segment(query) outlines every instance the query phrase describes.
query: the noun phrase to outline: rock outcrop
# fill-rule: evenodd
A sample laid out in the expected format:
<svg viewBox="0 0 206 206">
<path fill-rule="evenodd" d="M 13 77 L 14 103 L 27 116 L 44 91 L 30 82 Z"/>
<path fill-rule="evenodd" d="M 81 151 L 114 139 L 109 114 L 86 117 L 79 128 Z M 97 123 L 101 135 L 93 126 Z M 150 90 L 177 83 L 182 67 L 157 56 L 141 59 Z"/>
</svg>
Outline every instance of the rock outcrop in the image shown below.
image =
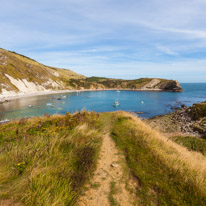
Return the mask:
<svg viewBox="0 0 206 206">
<path fill-rule="evenodd" d="M 174 92 L 181 92 L 183 91 L 178 81 L 174 80 L 171 80 L 167 81 L 159 85 L 158 88 L 160 88 L 160 89 L 169 91 Z"/>
<path fill-rule="evenodd" d="M 173 92 L 181 92 L 183 91 L 178 81 L 174 80 L 165 80 L 154 78 L 156 79 L 153 79 L 147 84 L 140 88 L 143 90 L 161 90 Z"/>
<path fill-rule="evenodd" d="M 206 102 L 201 102 L 203 103 L 197 104 L 192 105 L 194 106 L 188 107 L 182 105 L 182 109 L 180 109 L 177 111 L 170 114 L 162 115 L 146 120 L 152 127 L 158 127 L 161 132 L 166 133 L 182 133 L 187 135 L 198 136 L 205 136 L 206 134 Z"/>
</svg>

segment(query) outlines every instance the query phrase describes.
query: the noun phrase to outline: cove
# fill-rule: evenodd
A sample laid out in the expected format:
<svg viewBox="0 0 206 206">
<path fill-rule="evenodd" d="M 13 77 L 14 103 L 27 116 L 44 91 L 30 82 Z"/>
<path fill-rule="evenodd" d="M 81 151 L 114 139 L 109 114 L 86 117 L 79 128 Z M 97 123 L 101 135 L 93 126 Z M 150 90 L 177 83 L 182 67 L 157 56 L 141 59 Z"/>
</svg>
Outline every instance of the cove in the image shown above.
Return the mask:
<svg viewBox="0 0 206 206">
<path fill-rule="evenodd" d="M 140 117 L 146 118 L 150 118 L 154 116 L 159 115 L 165 114 L 173 111 L 172 108 L 180 107 L 183 104 L 190 106 L 194 103 L 198 103 L 206 100 L 206 83 L 198 84 L 186 83 L 181 85 L 184 91 L 185 92 L 179 93 L 167 92 L 145 91 L 124 91 L 116 92 L 116 90 L 108 91 L 77 92 L 72 93 L 60 94 L 53 94 L 41 96 L 36 96 L 18 99 L 0 105 L 0 120 L 9 119 L 17 119 L 25 117 L 41 116 L 46 113 L 51 114 L 64 114 L 67 112 L 73 113 L 84 109 L 88 111 L 105 112 L 115 111 L 122 110 L 130 112 L 141 112 Z M 113 107 L 113 103 L 118 100 L 121 104 L 117 107 Z M 30 104 L 32 107 L 28 108 Z"/>
</svg>

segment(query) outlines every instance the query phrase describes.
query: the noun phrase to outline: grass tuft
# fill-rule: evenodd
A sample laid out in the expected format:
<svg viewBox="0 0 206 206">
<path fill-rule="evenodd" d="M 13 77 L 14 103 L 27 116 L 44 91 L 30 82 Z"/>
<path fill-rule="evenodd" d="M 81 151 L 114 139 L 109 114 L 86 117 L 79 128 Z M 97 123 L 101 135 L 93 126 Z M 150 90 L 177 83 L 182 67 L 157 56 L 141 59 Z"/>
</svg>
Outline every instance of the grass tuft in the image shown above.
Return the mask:
<svg viewBox="0 0 206 206">
<path fill-rule="evenodd" d="M 118 194 L 117 193 L 116 183 L 113 181 L 111 181 L 110 184 L 110 190 L 108 198 L 111 206 L 118 206 L 119 205 L 115 198 L 114 199 L 114 195 Z"/>
<path fill-rule="evenodd" d="M 101 142 L 100 134 L 95 128 L 95 123 L 99 116 L 95 113 L 88 113 L 84 111 L 73 115 L 68 114 L 64 116 L 56 116 L 28 119 L 27 121 L 21 120 L 18 122 L 13 122 L 0 126 L 1 143 L 0 168 L 0 199 L 12 199 L 20 201 L 26 205 L 74 205 L 84 186 L 89 180 L 95 170 Z"/>
</svg>

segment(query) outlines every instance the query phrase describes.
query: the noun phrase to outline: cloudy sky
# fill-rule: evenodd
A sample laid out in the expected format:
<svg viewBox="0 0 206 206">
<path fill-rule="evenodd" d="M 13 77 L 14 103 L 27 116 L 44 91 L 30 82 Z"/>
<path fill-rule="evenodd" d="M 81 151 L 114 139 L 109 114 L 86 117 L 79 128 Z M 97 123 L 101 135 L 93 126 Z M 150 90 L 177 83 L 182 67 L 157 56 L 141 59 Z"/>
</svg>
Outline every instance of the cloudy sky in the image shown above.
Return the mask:
<svg viewBox="0 0 206 206">
<path fill-rule="evenodd" d="M 0 47 L 20 53 L 28 56 L 47 65 L 70 69 L 88 76 L 101 76 L 132 79 L 143 77 L 158 77 L 172 79 L 176 79 L 182 82 L 206 82 L 206 0 L 28 0 L 13 0 L 5 1 L 1 0 L 0 25 Z"/>
</svg>

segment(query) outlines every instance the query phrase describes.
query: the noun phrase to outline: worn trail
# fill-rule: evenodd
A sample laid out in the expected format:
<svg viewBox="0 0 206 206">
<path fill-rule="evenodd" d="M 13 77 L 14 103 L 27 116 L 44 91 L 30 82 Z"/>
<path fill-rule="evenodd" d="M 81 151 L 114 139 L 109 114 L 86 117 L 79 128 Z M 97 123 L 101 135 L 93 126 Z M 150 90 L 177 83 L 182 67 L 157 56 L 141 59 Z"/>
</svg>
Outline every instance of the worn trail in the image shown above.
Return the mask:
<svg viewBox="0 0 206 206">
<path fill-rule="evenodd" d="M 79 206 L 104 206 L 117 205 L 124 206 L 135 205 L 135 199 L 134 195 L 132 191 L 136 188 L 135 182 L 132 182 L 131 176 L 129 177 L 124 158 L 119 152 L 115 146 L 115 144 L 110 136 L 109 129 L 108 127 L 106 128 L 107 132 L 103 138 L 103 141 L 100 153 L 100 158 L 98 164 L 97 169 L 91 182 L 89 186 L 88 184 L 89 189 L 85 192 L 84 196 L 80 199 Z"/>
</svg>

